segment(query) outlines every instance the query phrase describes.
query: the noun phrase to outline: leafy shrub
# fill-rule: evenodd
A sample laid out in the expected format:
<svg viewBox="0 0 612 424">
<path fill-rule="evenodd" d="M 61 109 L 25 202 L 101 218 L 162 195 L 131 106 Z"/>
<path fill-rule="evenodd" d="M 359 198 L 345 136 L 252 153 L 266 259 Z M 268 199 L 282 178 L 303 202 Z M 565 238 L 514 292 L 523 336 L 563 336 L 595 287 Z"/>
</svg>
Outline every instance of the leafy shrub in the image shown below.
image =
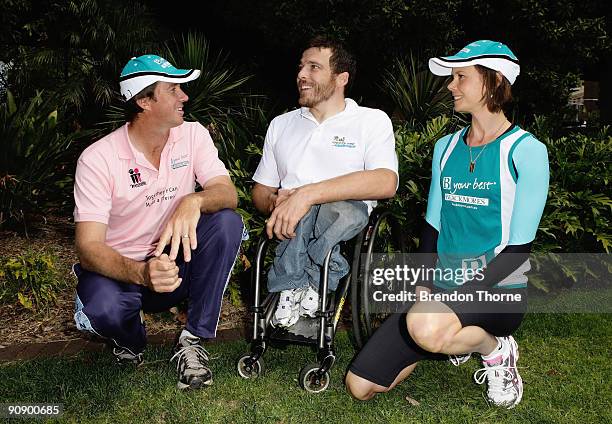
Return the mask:
<svg viewBox="0 0 612 424">
<path fill-rule="evenodd" d="M 27 309 L 32 311 L 44 309 L 56 302 L 57 291 L 65 286 L 60 279 L 60 274 L 55 265 L 57 259 L 50 251 L 42 251 L 28 250 L 16 257 L 3 260 L 0 264 L 0 303 L 9 304 L 17 302 Z"/>
<path fill-rule="evenodd" d="M 42 92 L 25 102 L 17 104 L 11 92 L 7 92 L 6 103 L 0 105 L 0 225 L 6 221 L 26 224 L 26 217 L 28 213 L 41 211 L 43 206 L 42 202 L 54 191 L 69 184 L 67 172 L 61 169 L 62 162 L 67 156 L 69 147 L 76 134 L 65 135 L 66 129 L 59 127 L 60 114 L 51 97 Z"/>
<path fill-rule="evenodd" d="M 249 234 L 249 239 L 242 242 L 240 257 L 234 268 L 234 275 L 236 276 L 249 270 L 256 255 L 257 244 L 265 228 L 265 217 L 254 207 L 251 195 L 252 179 L 262 154 L 265 134 L 270 118 L 256 100 L 251 104 L 245 104 L 243 111 L 248 127 L 241 123 L 228 122 L 223 131 L 213 134 L 220 145 L 219 153 L 221 158 L 226 165 L 237 191 L 238 197 L 238 206 L 237 211 L 242 217 Z M 239 279 L 233 279 L 228 288 L 231 302 L 236 305 L 241 304 L 240 283 Z M 243 278 L 248 279 L 248 275 L 243 275 Z"/>
<path fill-rule="evenodd" d="M 558 138 L 552 138 L 544 118 L 538 118 L 532 132 L 548 147 L 551 177 L 547 203 L 540 226 L 540 232 L 536 240 L 535 250 L 549 252 L 609 252 L 612 248 L 612 235 L 610 231 L 612 200 L 609 195 L 609 183 L 612 179 L 612 172 L 610 166 L 612 162 L 612 134 L 609 127 L 605 127 L 598 133 L 593 136 L 574 134 Z"/>
<path fill-rule="evenodd" d="M 446 87 L 447 79 L 434 75 L 427 68 L 426 61 L 411 55 L 405 60 L 396 59 L 391 70 L 386 71 L 384 75 L 383 86 L 392 100 L 395 107 L 394 116 L 405 126 L 417 129 L 423 129 L 428 121 L 441 115 L 450 114 L 452 110 L 452 99 L 449 91 Z"/>
<path fill-rule="evenodd" d="M 163 54 L 170 62 L 178 66 L 189 69 L 193 68 L 201 70 L 200 77 L 188 84 L 189 101 L 186 105 L 187 115 L 191 120 L 199 121 L 204 125 L 213 129 L 215 133 L 223 137 L 221 141 L 220 152 L 221 156 L 239 152 L 245 147 L 238 142 L 249 140 L 253 135 L 252 130 L 253 126 L 257 127 L 259 108 L 263 96 L 250 93 L 247 88 L 247 83 L 252 79 L 252 75 L 246 72 L 240 67 L 231 62 L 229 55 L 219 50 L 215 52 L 202 34 L 190 33 L 185 36 L 174 40 L 164 45 Z M 242 136 L 237 140 L 236 135 Z"/>
<path fill-rule="evenodd" d="M 156 24 L 149 8 L 141 2 L 126 2 L 119 0 L 62 0 L 50 2 L 27 2 L 19 1 L 2 9 L 4 13 L 15 14 L 5 31 L 11 42 L 7 43 L 2 60 L 9 65 L 7 84 L 17 96 L 33 96 L 36 90 L 54 91 L 54 96 L 72 118 L 87 127 L 100 118 L 105 107 L 109 105 L 116 94 L 117 79 L 120 69 L 130 57 L 155 50 L 160 38 L 160 26 Z"/>
<path fill-rule="evenodd" d="M 446 116 L 439 116 L 425 123 L 421 131 L 413 129 L 411 124 L 397 127 L 395 134 L 396 150 L 398 156 L 400 185 L 395 197 L 379 204 L 390 209 L 405 230 L 404 234 L 407 250 L 412 252 L 417 248 L 424 217 L 427 205 L 427 201 L 431 179 L 431 163 L 435 141 L 452 131 L 459 122 Z M 383 231 L 388 229 L 382 227 Z"/>
</svg>

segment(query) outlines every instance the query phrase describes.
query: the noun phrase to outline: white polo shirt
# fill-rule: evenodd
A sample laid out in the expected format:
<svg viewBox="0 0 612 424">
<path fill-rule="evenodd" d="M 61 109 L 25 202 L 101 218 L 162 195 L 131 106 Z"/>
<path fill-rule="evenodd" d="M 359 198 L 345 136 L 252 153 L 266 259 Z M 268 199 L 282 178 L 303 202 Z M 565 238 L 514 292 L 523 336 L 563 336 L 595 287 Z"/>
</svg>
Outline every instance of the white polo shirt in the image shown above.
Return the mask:
<svg viewBox="0 0 612 424">
<path fill-rule="evenodd" d="M 185 122 L 179 126 L 171 129 L 168 141 L 162 150 L 159 169 L 155 168 L 144 155 L 133 147 L 128 137 L 128 123 L 85 149 L 79 158 L 76 171 L 74 191 L 75 203 L 74 218 L 76 222 L 91 221 L 107 224 L 106 243 L 124 256 L 137 260 L 144 260 L 155 248 L 164 226 L 182 198 L 186 195 L 194 192 L 196 180 L 203 186 L 214 177 L 229 175 L 223 163 L 219 160 L 217 151 L 207 130 L 198 122 Z"/>
<path fill-rule="evenodd" d="M 354 172 L 381 168 L 390 169 L 398 175 L 398 163 L 392 124 L 386 113 L 380 110 L 357 106 L 356 102 L 347 97 L 345 110 L 319 123 L 306 107 L 292 111 L 276 117 L 271 123 L 267 131 L 262 158 L 252 179 L 258 183 L 271 187 L 286 189 L 296 188 Z M 366 201 L 369 211 L 376 205 L 376 201 Z"/>
</svg>

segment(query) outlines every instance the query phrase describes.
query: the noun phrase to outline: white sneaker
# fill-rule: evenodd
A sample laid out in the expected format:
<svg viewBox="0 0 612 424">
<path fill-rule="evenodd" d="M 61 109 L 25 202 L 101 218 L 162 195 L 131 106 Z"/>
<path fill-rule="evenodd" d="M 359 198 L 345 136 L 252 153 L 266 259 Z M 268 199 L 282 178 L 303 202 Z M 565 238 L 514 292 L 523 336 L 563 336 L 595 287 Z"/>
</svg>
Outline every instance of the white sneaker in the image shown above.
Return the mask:
<svg viewBox="0 0 612 424">
<path fill-rule="evenodd" d="M 277 307 L 272 320 L 272 325 L 278 327 L 290 327 L 298 321 L 299 317 L 299 304 L 302 294 L 302 289 L 292 289 L 290 290 L 285 290 L 281 291 Z"/>
<path fill-rule="evenodd" d="M 521 401 L 523 393 L 523 384 L 516 365 L 519 358 L 518 345 L 512 336 L 507 337 L 498 337 L 497 339 L 501 344 L 501 352 L 497 357 L 487 360 L 483 359 L 483 368 L 475 372 L 474 379 L 478 384 L 482 384 L 486 380 L 488 384 L 487 397 L 491 403 L 497 406 L 502 406 L 510 409 L 514 407 Z"/>
<path fill-rule="evenodd" d="M 453 365 L 458 367 L 459 366 L 467 362 L 468 362 L 471 357 L 471 353 L 466 353 L 468 354 L 460 355 L 447 355 L 449 356 L 449 360 Z"/>
<path fill-rule="evenodd" d="M 307 290 L 303 294 L 300 303 L 300 308 L 299 312 L 300 316 L 315 317 L 317 311 L 319 307 L 319 296 L 317 292 L 313 288 L 309 286 Z"/>
</svg>

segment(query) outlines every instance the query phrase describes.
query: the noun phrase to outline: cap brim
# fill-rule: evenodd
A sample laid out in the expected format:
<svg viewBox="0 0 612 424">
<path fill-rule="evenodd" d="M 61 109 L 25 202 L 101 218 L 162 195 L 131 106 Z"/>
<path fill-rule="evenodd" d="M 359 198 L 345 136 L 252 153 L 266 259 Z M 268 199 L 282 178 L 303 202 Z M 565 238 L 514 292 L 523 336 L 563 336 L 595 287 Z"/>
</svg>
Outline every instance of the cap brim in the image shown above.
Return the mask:
<svg viewBox="0 0 612 424">
<path fill-rule="evenodd" d="M 442 61 L 436 57 L 429 59 L 429 68 L 432 73 L 439 76 L 448 76 L 452 74 L 451 68 L 455 66 L 451 66 L 449 67 L 447 63 Z M 465 66 L 465 64 L 461 65 L 454 65 L 457 66 Z"/>
<path fill-rule="evenodd" d="M 185 83 L 199 78 L 201 71 L 197 69 L 187 70 L 186 69 L 187 73 L 183 76 L 178 75 L 166 76 L 160 76 L 157 81 L 169 82 L 178 83 Z"/>
<path fill-rule="evenodd" d="M 181 73 L 175 75 L 165 74 L 154 72 L 145 72 L 138 74 L 132 74 L 127 78 L 121 78 L 120 85 L 121 93 L 126 101 L 132 98 L 145 88 L 156 82 L 185 83 L 199 78 L 201 71 L 197 69 L 193 69 L 191 70 L 177 70 Z"/>
<path fill-rule="evenodd" d="M 453 57 L 443 58 L 436 57 L 429 60 L 429 68 L 432 73 L 439 76 L 448 76 L 452 74 L 452 68 L 460 67 L 464 67 L 476 65 L 481 65 L 499 72 L 507 78 L 510 84 L 514 84 L 517 77 L 520 73 L 520 67 L 517 63 L 505 58 L 501 58 L 479 57 L 471 59 L 464 59 L 458 60 Z M 453 61 L 448 60 L 452 58 Z"/>
</svg>

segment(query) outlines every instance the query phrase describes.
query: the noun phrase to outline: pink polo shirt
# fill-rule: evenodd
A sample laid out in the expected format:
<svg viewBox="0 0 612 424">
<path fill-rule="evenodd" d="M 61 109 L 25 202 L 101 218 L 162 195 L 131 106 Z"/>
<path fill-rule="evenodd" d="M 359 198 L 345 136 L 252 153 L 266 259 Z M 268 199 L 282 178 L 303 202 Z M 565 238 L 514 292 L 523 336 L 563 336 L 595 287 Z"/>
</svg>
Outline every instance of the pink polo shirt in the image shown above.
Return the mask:
<svg viewBox="0 0 612 424">
<path fill-rule="evenodd" d="M 162 151 L 159 170 L 149 163 L 142 153 L 136 150 L 128 140 L 128 123 L 91 145 L 81 154 L 77 165 L 74 190 L 75 204 L 74 216 L 75 222 L 92 221 L 107 224 L 106 243 L 124 256 L 137 260 L 142 260 L 152 253 L 166 223 L 183 196 L 194 192 L 195 180 L 203 186 L 212 178 L 223 175 L 229 175 L 223 163 L 219 160 L 217 150 L 207 130 L 198 122 L 185 122 L 179 126 L 171 129 L 168 141 Z"/>
</svg>

